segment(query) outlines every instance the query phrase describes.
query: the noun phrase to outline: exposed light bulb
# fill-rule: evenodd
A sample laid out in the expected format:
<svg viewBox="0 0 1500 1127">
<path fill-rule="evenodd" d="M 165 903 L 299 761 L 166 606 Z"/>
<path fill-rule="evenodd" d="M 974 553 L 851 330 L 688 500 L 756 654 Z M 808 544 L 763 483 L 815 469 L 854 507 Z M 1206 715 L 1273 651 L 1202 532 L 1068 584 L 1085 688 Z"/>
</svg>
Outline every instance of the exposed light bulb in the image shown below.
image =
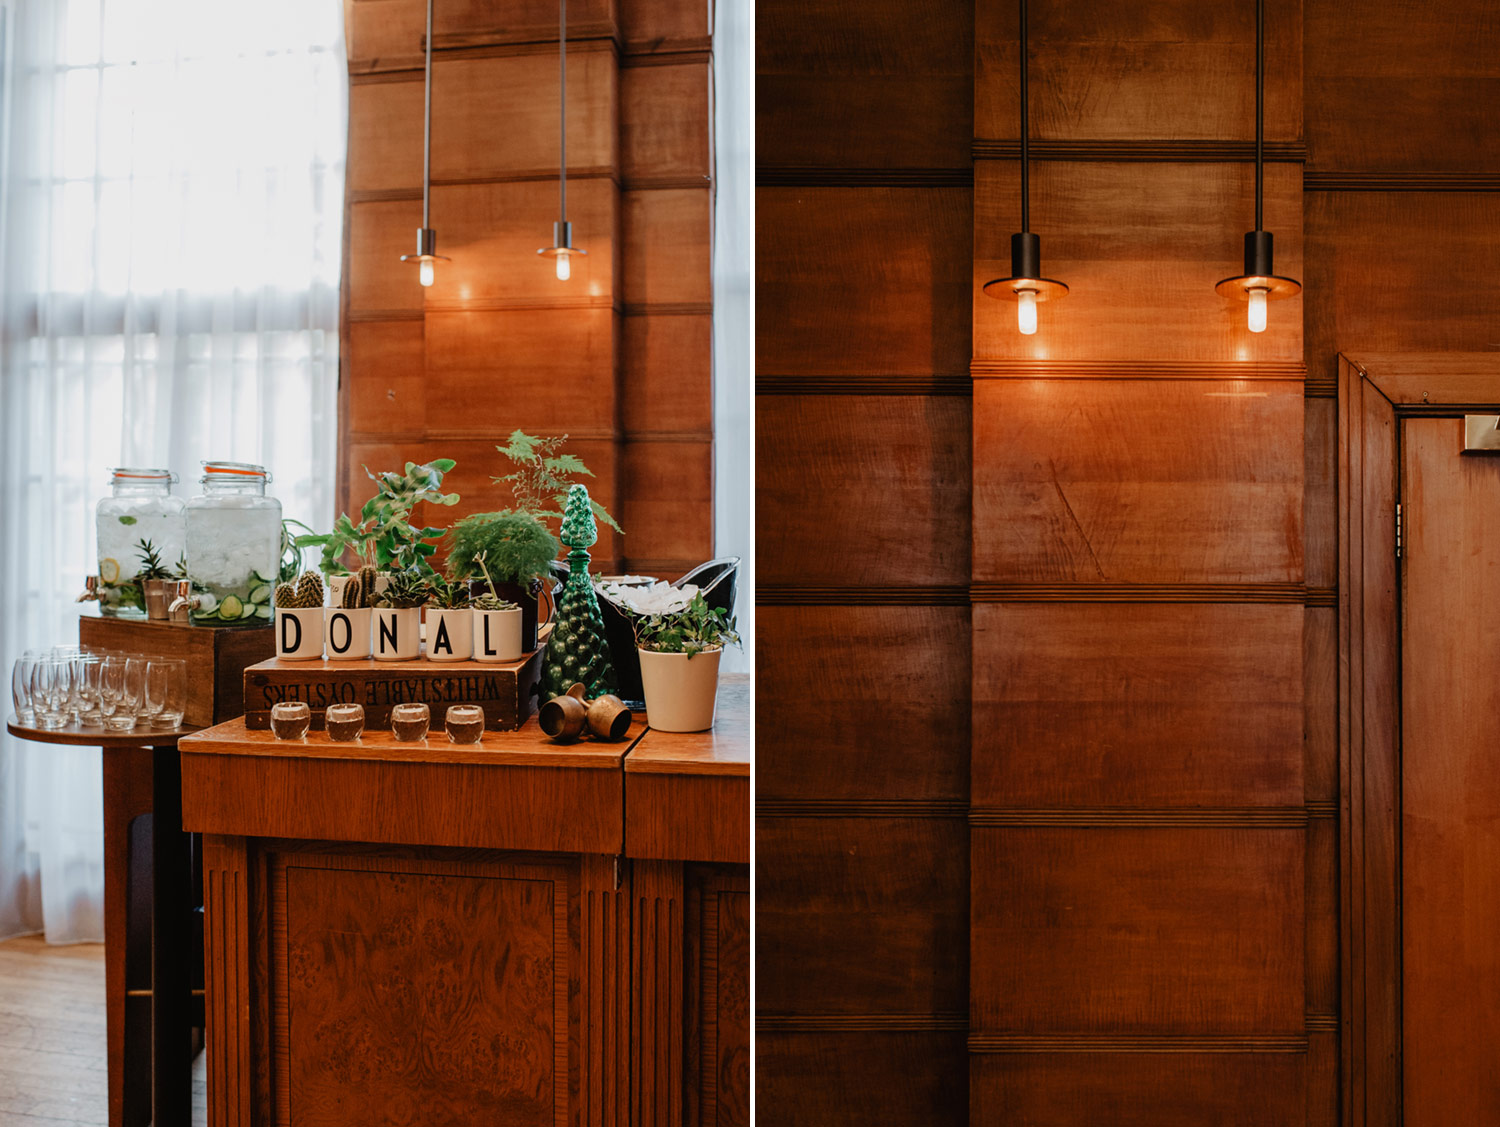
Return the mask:
<svg viewBox="0 0 1500 1127">
<path fill-rule="evenodd" d="M 1032 335 L 1036 333 L 1037 329 L 1036 294 L 1034 290 L 1017 290 L 1018 329 L 1022 335 Z"/>
<path fill-rule="evenodd" d="M 1264 332 L 1267 326 L 1267 290 L 1259 287 L 1248 290 L 1248 327 L 1250 332 L 1255 333 Z"/>
<path fill-rule="evenodd" d="M 433 285 L 435 279 L 434 262 L 430 259 L 423 259 L 419 265 L 419 280 L 421 285 L 425 287 L 429 287 Z"/>
<path fill-rule="evenodd" d="M 567 281 L 571 277 L 570 255 L 564 251 L 559 253 L 555 256 L 556 262 L 556 276 L 559 281 Z"/>
</svg>

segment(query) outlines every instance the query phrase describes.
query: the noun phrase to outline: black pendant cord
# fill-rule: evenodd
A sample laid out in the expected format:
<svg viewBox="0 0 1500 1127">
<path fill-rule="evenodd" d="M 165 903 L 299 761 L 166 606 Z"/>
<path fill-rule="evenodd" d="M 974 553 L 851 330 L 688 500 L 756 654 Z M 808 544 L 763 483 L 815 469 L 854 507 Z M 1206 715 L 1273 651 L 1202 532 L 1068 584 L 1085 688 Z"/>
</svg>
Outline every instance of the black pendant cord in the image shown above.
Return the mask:
<svg viewBox="0 0 1500 1127">
<path fill-rule="evenodd" d="M 1021 230 L 1023 234 L 1029 232 L 1029 132 L 1028 109 L 1028 29 L 1027 0 L 1019 0 L 1020 22 L 1020 60 L 1020 174 L 1021 196 Z"/>
<path fill-rule="evenodd" d="M 1255 227 L 1257 231 L 1263 229 L 1263 164 L 1264 128 L 1264 0 L 1256 0 L 1256 132 L 1255 155 Z"/>
<path fill-rule="evenodd" d="M 424 229 L 430 228 L 430 179 L 432 72 L 433 8 L 433 0 L 427 0 L 424 73 L 424 144 L 423 167 L 423 208 L 422 225 Z"/>
<path fill-rule="evenodd" d="M 566 0 L 559 0 L 560 14 L 559 24 L 560 28 L 559 70 L 560 82 L 560 205 L 559 223 L 566 225 L 566 196 L 567 190 L 566 155 L 567 137 L 566 114 Z"/>
</svg>

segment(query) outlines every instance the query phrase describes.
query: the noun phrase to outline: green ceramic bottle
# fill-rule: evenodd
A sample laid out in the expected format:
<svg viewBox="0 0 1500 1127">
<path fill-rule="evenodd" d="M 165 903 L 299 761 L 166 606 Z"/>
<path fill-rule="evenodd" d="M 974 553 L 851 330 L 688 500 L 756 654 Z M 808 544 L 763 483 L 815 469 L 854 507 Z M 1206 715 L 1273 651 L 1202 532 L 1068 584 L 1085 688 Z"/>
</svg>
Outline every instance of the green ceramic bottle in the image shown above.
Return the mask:
<svg viewBox="0 0 1500 1127">
<path fill-rule="evenodd" d="M 561 542 L 569 548 L 570 573 L 559 597 L 555 624 L 543 657 L 542 686 L 544 701 L 565 693 L 572 684 L 582 682 L 589 698 L 616 692 L 616 679 L 602 619 L 589 572 L 590 555 L 586 549 L 597 541 L 597 528 L 586 487 L 577 483 L 569 489 L 561 530 Z"/>
</svg>

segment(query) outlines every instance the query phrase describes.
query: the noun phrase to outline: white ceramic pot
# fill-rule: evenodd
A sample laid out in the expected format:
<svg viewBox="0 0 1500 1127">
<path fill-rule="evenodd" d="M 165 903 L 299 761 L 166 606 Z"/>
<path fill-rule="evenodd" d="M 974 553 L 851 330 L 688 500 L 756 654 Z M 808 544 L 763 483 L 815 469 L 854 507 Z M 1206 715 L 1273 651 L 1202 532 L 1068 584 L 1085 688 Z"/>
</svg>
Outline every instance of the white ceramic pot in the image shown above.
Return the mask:
<svg viewBox="0 0 1500 1127">
<path fill-rule="evenodd" d="M 348 574 L 342 575 L 332 575 L 327 577 L 326 585 L 329 593 L 328 606 L 337 608 L 342 606 L 344 589 L 353 576 Z"/>
<path fill-rule="evenodd" d="M 473 613 L 470 608 L 454 609 L 440 609 L 429 605 L 426 609 L 427 660 L 438 662 L 470 661 L 473 654 Z"/>
<path fill-rule="evenodd" d="M 715 648 L 691 656 L 638 649 L 648 725 L 653 729 L 671 732 L 694 732 L 710 729 L 714 722 L 719 664 L 722 650 Z"/>
<path fill-rule="evenodd" d="M 373 612 L 372 643 L 375 660 L 393 661 L 416 660 L 420 652 L 421 607 L 406 608 L 375 608 Z"/>
<path fill-rule="evenodd" d="M 473 659 L 483 663 L 500 663 L 520 660 L 522 653 L 522 610 L 518 607 L 506 610 L 471 610 L 472 622 Z"/>
<path fill-rule="evenodd" d="M 315 660 L 323 657 L 324 628 L 322 607 L 308 608 L 276 608 L 274 612 L 277 649 L 278 657 L 290 660 Z"/>
<path fill-rule="evenodd" d="M 336 606 L 326 608 L 325 645 L 327 657 L 334 660 L 368 659 L 371 654 L 371 627 L 373 612 L 371 608 L 343 608 Z"/>
</svg>

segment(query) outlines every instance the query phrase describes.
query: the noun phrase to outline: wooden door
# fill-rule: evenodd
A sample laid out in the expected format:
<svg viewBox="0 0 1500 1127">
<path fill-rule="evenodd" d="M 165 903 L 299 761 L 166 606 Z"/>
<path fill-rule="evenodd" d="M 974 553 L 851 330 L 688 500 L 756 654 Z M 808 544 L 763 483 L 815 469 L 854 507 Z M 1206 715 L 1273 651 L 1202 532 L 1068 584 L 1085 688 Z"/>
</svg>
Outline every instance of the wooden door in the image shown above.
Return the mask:
<svg viewBox="0 0 1500 1127">
<path fill-rule="evenodd" d="M 1404 1127 L 1500 1123 L 1500 747 L 1500 457 L 1462 457 L 1463 421 L 1457 418 L 1411 418 L 1402 423 L 1403 554 L 1401 811 L 1400 824 L 1402 1100 Z"/>
</svg>

